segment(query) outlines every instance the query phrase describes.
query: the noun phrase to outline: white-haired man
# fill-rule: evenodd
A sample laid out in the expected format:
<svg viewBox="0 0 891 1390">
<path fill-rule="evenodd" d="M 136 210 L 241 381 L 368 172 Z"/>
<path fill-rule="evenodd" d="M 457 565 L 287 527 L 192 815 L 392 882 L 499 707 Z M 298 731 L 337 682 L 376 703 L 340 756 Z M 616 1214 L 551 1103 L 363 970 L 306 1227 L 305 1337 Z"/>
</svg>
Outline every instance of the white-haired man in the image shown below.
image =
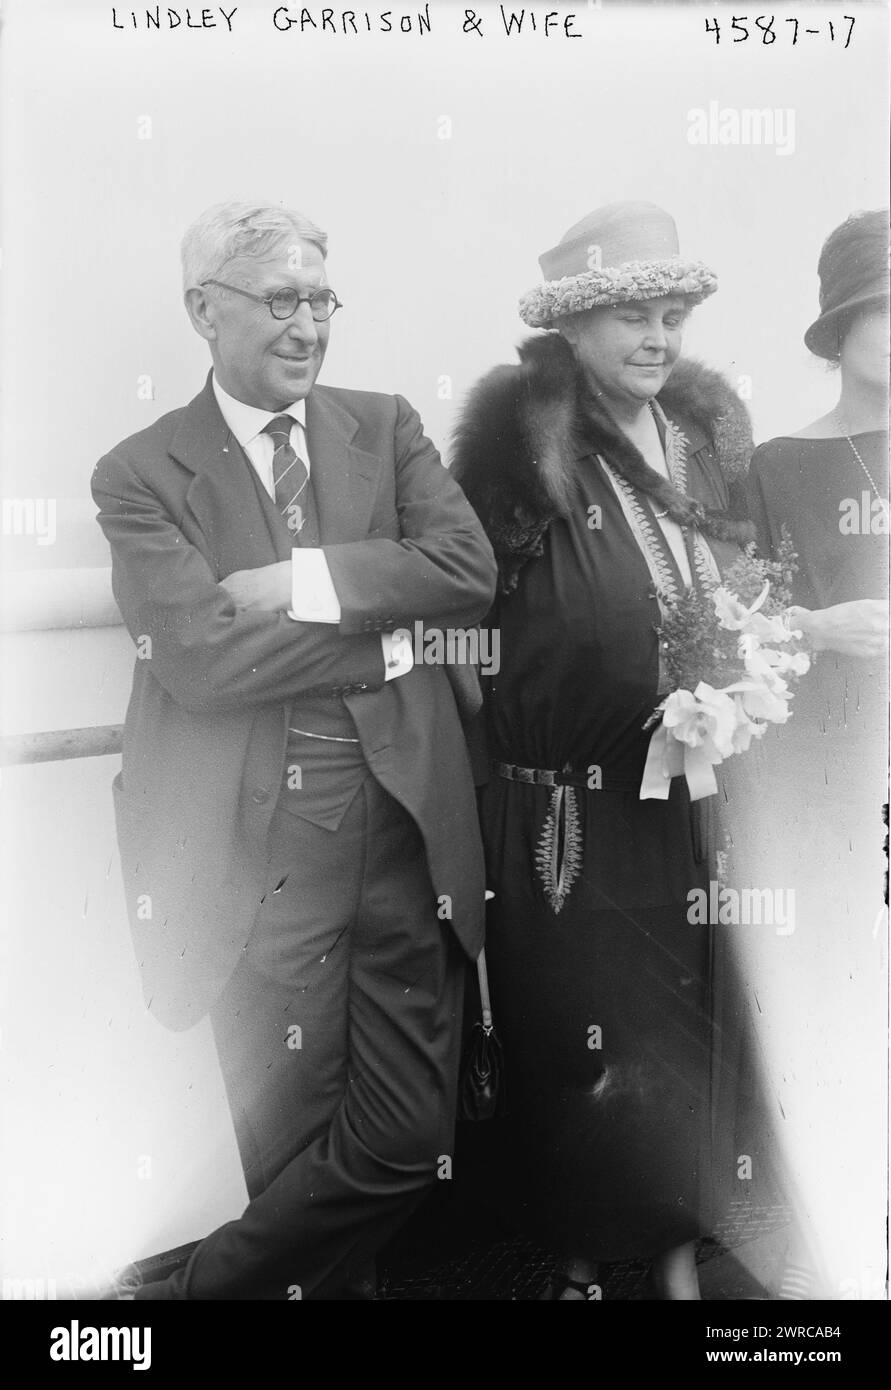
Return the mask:
<svg viewBox="0 0 891 1390">
<path fill-rule="evenodd" d="M 299 214 L 275 206 L 232 203 L 211 208 L 188 230 L 183 245 L 185 303 L 193 326 L 209 345 L 214 367 L 198 397 L 112 449 L 96 466 L 92 489 L 113 555 L 113 590 L 138 651 L 114 800 L 128 908 L 148 1005 L 163 1023 L 181 1029 L 210 1014 L 251 1201 L 242 1216 L 201 1241 L 183 1269 L 138 1296 L 180 1299 L 338 1297 L 420 1199 L 451 1147 L 464 955 L 475 956 L 481 944 L 484 885 L 471 775 L 452 682 L 443 668 L 411 663 L 390 633 L 417 620 L 459 627 L 477 622 L 491 603 L 495 574 L 492 552 L 475 517 L 404 398 L 316 386 L 338 298 L 326 280 L 326 236 Z"/>
</svg>

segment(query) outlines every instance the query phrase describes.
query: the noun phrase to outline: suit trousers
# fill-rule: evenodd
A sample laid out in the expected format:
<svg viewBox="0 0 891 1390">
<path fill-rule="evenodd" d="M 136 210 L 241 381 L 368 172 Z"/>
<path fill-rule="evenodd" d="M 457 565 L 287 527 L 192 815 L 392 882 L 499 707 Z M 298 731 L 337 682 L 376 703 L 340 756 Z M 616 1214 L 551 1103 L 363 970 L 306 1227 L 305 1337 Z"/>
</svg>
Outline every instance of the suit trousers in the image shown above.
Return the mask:
<svg viewBox="0 0 891 1390">
<path fill-rule="evenodd" d="M 335 832 L 297 818 L 279 803 L 270 826 L 268 883 L 239 968 L 211 1013 L 212 1024 L 251 1201 L 241 1216 L 200 1241 L 185 1267 L 163 1282 L 145 1285 L 136 1297 L 168 1299 L 323 1299 L 337 1296 L 419 1203 L 453 1144 L 465 958 L 447 922 L 439 919 L 421 834 L 404 809 L 368 775 Z"/>
</svg>

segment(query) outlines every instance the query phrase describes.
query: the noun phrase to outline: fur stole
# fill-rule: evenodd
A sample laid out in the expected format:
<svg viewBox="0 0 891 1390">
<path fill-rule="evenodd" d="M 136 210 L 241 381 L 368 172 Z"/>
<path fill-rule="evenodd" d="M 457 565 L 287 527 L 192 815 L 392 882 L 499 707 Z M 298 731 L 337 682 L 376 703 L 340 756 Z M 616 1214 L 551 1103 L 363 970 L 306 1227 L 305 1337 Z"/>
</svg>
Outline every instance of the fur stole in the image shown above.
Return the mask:
<svg viewBox="0 0 891 1390">
<path fill-rule="evenodd" d="M 529 559 L 542 553 L 545 531 L 553 518 L 566 514 L 572 501 L 577 460 L 592 452 L 603 454 L 621 476 L 646 493 L 680 525 L 696 524 L 707 536 L 746 544 L 755 534 L 746 517 L 744 480 L 754 445 L 747 410 L 722 375 L 690 359 L 679 359 L 658 399 L 666 415 L 692 436 L 692 451 L 710 444 L 728 487 L 727 511 L 707 510 L 698 500 L 684 494 L 652 468 L 587 389 L 572 352 L 560 334 L 552 333 L 528 339 L 519 349 L 520 365 L 495 367 L 473 388 L 456 429 L 451 471 L 479 515 L 495 552 L 505 592 L 515 587 L 520 568 Z"/>
</svg>

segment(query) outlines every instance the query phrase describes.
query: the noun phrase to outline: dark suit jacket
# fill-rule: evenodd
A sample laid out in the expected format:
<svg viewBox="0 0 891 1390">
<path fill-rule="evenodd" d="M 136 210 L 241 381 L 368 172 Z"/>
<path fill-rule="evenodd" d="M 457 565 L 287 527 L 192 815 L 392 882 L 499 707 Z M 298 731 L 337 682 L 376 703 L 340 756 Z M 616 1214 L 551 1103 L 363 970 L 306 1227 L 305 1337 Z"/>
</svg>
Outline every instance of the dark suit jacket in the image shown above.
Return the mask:
<svg viewBox="0 0 891 1390">
<path fill-rule="evenodd" d="M 292 698 L 311 691 L 343 694 L 373 775 L 414 817 L 423 835 L 435 894 L 451 897 L 451 924 L 469 956 L 478 953 L 483 935 L 484 875 L 470 768 L 452 688 L 443 667 L 419 666 L 386 685 L 379 632 L 420 619 L 446 626 L 471 627 L 488 611 L 496 572 L 491 549 L 471 508 L 422 431 L 418 416 L 403 398 L 315 386 L 307 399 L 307 434 L 322 543 L 342 609 L 340 626 L 297 623 L 283 614 L 238 610 L 218 581 L 232 572 L 289 558 L 283 541 L 271 535 L 246 457 L 220 414 L 209 379 L 196 399 L 115 447 L 96 467 L 91 487 L 113 558 L 113 591 L 138 652 L 126 721 L 122 769 L 113 786 L 128 911 L 148 1005 L 161 1022 L 178 1029 L 190 1026 L 210 1009 L 239 961 L 263 890 L 267 830 L 283 776 L 288 708 Z"/>
</svg>

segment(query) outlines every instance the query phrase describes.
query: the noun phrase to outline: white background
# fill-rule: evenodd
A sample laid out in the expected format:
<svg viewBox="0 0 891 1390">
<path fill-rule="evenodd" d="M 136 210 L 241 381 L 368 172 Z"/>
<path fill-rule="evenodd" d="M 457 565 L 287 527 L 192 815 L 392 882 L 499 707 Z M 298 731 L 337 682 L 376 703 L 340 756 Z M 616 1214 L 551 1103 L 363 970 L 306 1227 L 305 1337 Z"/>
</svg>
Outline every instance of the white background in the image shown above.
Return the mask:
<svg viewBox="0 0 891 1390">
<path fill-rule="evenodd" d="M 252 195 L 297 206 L 330 232 L 329 278 L 347 307 L 335 317 L 323 381 L 407 395 L 445 454 L 461 396 L 487 367 L 509 359 L 526 331 L 516 315 L 517 297 L 539 279 L 537 256 L 592 207 L 621 198 L 653 200 L 676 216 L 683 252 L 714 267 L 720 291 L 691 317 L 686 349 L 750 386 L 757 440 L 798 428 L 833 405 L 834 379 L 803 347 L 802 333 L 817 311 L 816 263 L 823 238 L 853 210 L 886 204 L 887 9 L 865 5 L 777 8 L 777 43 L 731 43 L 729 8 L 533 5 L 575 15 L 582 39 L 503 36 L 496 6 L 481 5 L 485 35 L 461 34 L 464 5 L 432 2 L 433 34 L 349 35 L 274 31 L 271 4 L 241 0 L 234 31 L 114 31 L 108 4 L 15 1 L 5 7 L 2 41 L 3 193 L 2 463 L 4 496 L 58 498 L 59 536 L 50 548 L 18 536 L 6 545 L 13 569 L 102 566 L 109 560 L 89 503 L 88 478 L 100 453 L 200 390 L 209 362 L 181 307 L 178 243 L 186 224 L 210 201 Z M 124 923 L 108 791 L 118 758 L 20 768 L 6 775 L 8 854 L 3 877 L 11 927 L 3 1054 L 13 1082 L 6 1129 L 3 1273 L 38 1276 L 105 1268 L 191 1239 L 239 1211 L 244 1191 L 207 1031 L 169 1036 L 144 1016 Z M 4 723 L 13 732 L 121 721 L 129 682 L 130 646 L 121 628 L 92 632 L 46 632 L 8 641 Z M 796 148 L 691 145 L 688 113 L 716 101 L 723 107 L 792 109 Z M 880 1217 L 862 1203 L 842 1221 L 826 1214 L 824 1240 L 837 1281 L 860 1277 L 881 1255 Z M 780 1059 L 797 1045 L 779 1017 L 765 1023 L 765 1047 Z M 791 44 L 790 15 L 821 31 Z M 841 12 L 854 8 L 857 27 L 845 52 Z M 706 14 L 721 19 L 721 45 L 703 28 Z M 151 376 L 155 399 L 138 400 L 137 379 Z"/>
</svg>

